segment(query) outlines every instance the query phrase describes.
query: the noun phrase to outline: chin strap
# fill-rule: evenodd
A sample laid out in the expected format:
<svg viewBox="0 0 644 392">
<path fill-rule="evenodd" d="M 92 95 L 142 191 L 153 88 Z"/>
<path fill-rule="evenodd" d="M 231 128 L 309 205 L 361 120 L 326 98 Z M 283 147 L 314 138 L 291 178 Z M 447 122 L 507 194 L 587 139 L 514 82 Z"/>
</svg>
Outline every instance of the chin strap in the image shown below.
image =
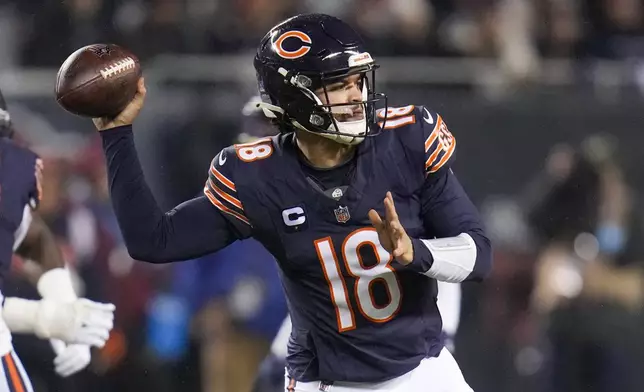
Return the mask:
<svg viewBox="0 0 644 392">
<path fill-rule="evenodd" d="M 351 145 L 356 145 L 362 142 L 365 136 L 365 132 L 360 132 L 361 130 L 365 130 L 367 126 L 365 119 L 351 122 L 339 123 L 337 125 L 340 131 L 340 134 L 333 132 L 324 133 L 318 132 L 313 132 L 309 130 L 297 121 L 295 119 L 291 119 L 290 124 L 304 131 L 311 132 L 330 139 L 342 144 Z M 266 118 L 275 119 L 283 123 L 287 122 L 285 110 L 278 106 L 264 102 L 256 102 L 254 104 L 257 109 L 261 109 Z"/>
</svg>

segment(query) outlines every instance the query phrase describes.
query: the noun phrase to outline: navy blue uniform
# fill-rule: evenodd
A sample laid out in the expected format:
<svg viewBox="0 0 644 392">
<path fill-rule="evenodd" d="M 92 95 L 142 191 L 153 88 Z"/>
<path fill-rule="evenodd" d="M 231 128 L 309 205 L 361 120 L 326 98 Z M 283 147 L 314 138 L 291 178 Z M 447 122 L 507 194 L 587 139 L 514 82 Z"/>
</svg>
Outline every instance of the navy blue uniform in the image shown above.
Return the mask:
<svg viewBox="0 0 644 392">
<path fill-rule="evenodd" d="M 40 198 L 39 185 L 36 174 L 38 157 L 31 151 L 18 145 L 11 139 L 0 137 L 0 287 L 4 283 L 4 279 L 10 267 L 16 239 L 18 232 L 21 225 L 26 208 L 36 209 Z"/>
<path fill-rule="evenodd" d="M 347 182 L 328 187 L 324 172 L 315 177 L 302 161 L 292 133 L 225 148 L 212 162 L 203 198 L 193 199 L 164 214 L 157 208 L 151 192 L 144 183 L 128 126 L 103 132 L 114 206 L 129 250 L 134 258 L 155 262 L 176 261 L 215 251 L 238 239 L 255 237 L 277 258 L 293 324 L 287 360 L 288 375 L 299 381 L 330 381 L 375 382 L 391 379 L 414 369 L 423 358 L 437 356 L 441 349 L 441 319 L 436 306 L 436 281 L 423 274 L 432 266 L 432 255 L 420 238 L 453 237 L 465 232 L 475 240 L 478 258 L 468 280 L 480 280 L 490 269 L 490 244 L 484 234 L 478 214 L 449 167 L 455 148 L 455 140 L 439 116 L 421 107 L 390 108 L 384 132 L 358 145 L 352 163 L 339 168 Z M 392 191 L 400 221 L 414 241 L 414 262 L 407 267 L 396 263 L 380 244 L 367 216 L 372 207 L 384 216 L 383 200 L 387 191 Z"/>
</svg>

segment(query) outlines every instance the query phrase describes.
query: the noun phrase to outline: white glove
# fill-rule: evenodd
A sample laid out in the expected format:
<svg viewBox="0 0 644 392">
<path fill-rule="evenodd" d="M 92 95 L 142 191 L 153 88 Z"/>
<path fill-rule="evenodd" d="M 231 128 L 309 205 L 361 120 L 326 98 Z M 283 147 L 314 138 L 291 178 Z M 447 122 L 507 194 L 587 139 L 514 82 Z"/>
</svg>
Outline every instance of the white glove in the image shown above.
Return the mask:
<svg viewBox="0 0 644 392">
<path fill-rule="evenodd" d="M 83 301 L 92 302 L 87 300 L 78 300 L 74 290 L 69 271 L 64 268 L 56 268 L 43 273 L 37 284 L 38 291 L 43 299 L 70 304 L 79 312 L 70 312 L 66 320 L 75 320 L 69 323 L 69 327 L 78 330 L 89 324 L 111 331 L 113 315 L 106 317 L 89 317 L 95 312 L 84 312 L 80 309 L 92 308 L 96 310 L 104 306 L 103 311 L 109 313 L 113 313 L 114 305 L 103 305 L 98 307 L 93 306 L 102 304 L 95 304 L 91 306 L 83 306 Z M 51 345 L 57 355 L 54 361 L 55 372 L 63 377 L 67 377 L 78 372 L 86 367 L 92 361 L 89 345 L 73 344 L 67 346 L 63 341 L 52 339 Z M 78 337 L 78 333 L 72 333 L 68 335 Z M 77 313 L 87 317 L 75 317 Z M 91 336 L 101 336 L 91 332 Z M 96 332 L 92 327 L 91 331 Z M 105 322 L 109 319 L 109 324 Z"/>
<path fill-rule="evenodd" d="M 113 313 L 115 309 L 114 305 L 94 302 L 87 299 L 78 299 L 70 303 L 66 303 L 48 299 L 36 301 L 10 297 L 6 298 L 3 310 L 3 317 L 12 332 L 34 332 L 39 338 L 50 339 L 59 339 L 68 344 L 80 344 L 99 347 L 103 347 L 113 326 Z"/>
<path fill-rule="evenodd" d="M 105 344 L 113 327 L 113 313 L 115 309 L 114 305 L 95 302 L 82 298 L 70 303 L 57 303 L 43 299 L 41 308 L 49 307 L 48 312 L 42 309 L 36 332 L 40 329 L 50 338 L 59 339 L 68 344 L 78 344 L 102 348 Z"/>
<path fill-rule="evenodd" d="M 62 377 L 67 377 L 76 373 L 86 368 L 91 361 L 90 347 L 86 345 L 81 345 L 77 344 L 67 345 L 63 342 L 59 340 L 51 340 L 52 347 L 57 355 L 54 360 L 55 372 Z"/>
</svg>

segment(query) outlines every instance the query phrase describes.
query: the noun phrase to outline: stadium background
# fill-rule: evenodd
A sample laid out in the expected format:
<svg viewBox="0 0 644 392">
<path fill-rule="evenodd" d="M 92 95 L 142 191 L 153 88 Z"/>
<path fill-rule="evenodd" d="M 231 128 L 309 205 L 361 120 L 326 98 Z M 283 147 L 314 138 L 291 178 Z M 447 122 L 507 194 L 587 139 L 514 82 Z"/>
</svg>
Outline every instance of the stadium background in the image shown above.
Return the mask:
<svg viewBox="0 0 644 392">
<path fill-rule="evenodd" d="M 8 101 L 20 137 L 46 159 L 45 190 L 42 212 L 55 229 L 69 262 L 78 270 L 84 295 L 117 304 L 117 327 L 106 349 L 96 353 L 88 371 L 64 381 L 52 375 L 52 355 L 46 343 L 22 335 L 14 340 L 38 391 L 245 391 L 285 311 L 270 260 L 253 260 L 253 250 L 239 249 L 206 261 L 160 266 L 133 262 L 124 250 L 107 197 L 101 149 L 91 123 L 65 113 L 52 98 L 57 68 L 74 49 L 94 42 L 113 42 L 128 47 L 141 58 L 148 87 L 148 101 L 137 125 L 136 140 L 144 168 L 160 204 L 167 209 L 201 191 L 210 159 L 241 132 L 258 128 L 241 110 L 256 90 L 252 63 L 253 47 L 268 29 L 283 18 L 299 12 L 325 12 L 347 19 L 364 35 L 381 66 L 377 83 L 393 105 L 423 104 L 442 114 L 460 144 L 454 169 L 483 214 L 495 246 L 496 269 L 483 285 L 466 285 L 455 355 L 475 391 L 641 391 L 644 336 L 641 229 L 643 173 L 641 168 L 644 121 L 644 2 L 638 0 L 95 0 L 0 0 L 0 86 Z M 15 259 L 13 277 L 5 294 L 36 295 L 27 282 L 33 266 Z"/>
</svg>

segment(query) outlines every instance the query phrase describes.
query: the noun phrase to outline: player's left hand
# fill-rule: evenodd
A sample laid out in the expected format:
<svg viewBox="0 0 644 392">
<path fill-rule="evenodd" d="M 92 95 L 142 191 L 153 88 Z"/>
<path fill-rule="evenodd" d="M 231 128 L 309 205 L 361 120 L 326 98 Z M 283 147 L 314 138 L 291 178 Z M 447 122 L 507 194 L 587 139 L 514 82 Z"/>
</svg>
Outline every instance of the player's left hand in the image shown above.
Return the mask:
<svg viewBox="0 0 644 392">
<path fill-rule="evenodd" d="M 54 361 L 55 370 L 58 375 L 62 377 L 68 377 L 86 368 L 91 361 L 90 346 L 77 344 L 67 345 L 63 342 L 58 340 L 51 340 L 51 344 L 56 354 Z"/>
<path fill-rule="evenodd" d="M 369 211 L 368 215 L 371 222 L 378 234 L 380 242 L 384 249 L 388 251 L 398 262 L 404 265 L 410 264 L 413 260 L 413 246 L 410 238 L 407 234 L 398 217 L 391 192 L 387 192 L 384 202 L 385 208 L 385 219 L 383 221 L 378 212 L 373 209 Z"/>
</svg>

